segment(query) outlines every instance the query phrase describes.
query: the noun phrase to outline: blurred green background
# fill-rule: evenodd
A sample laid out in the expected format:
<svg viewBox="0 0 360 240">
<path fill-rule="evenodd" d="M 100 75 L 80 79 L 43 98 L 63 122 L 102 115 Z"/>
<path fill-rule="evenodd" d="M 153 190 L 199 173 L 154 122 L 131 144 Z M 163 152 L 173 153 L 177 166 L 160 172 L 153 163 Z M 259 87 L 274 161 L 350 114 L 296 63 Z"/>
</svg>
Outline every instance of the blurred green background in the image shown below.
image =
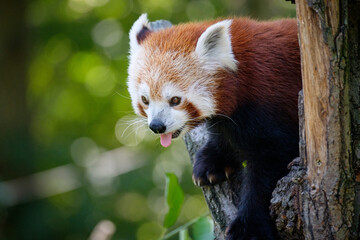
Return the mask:
<svg viewBox="0 0 360 240">
<path fill-rule="evenodd" d="M 208 211 L 200 190 L 192 185 L 189 158 L 182 139 L 166 149 L 160 147 L 159 140 L 148 131 L 146 126 L 133 115 L 126 85 L 128 58 L 128 31 L 141 13 L 147 12 L 150 20 L 166 19 L 174 23 L 208 19 L 223 16 L 247 16 L 258 19 L 270 19 L 295 16 L 295 6 L 283 0 L 103 0 L 15 0 L 3 1 L 0 7 L 0 239 L 86 239 L 97 231 L 115 231 L 112 239 L 130 239 L 147 240 L 156 239 L 161 235 L 164 216 L 167 210 L 164 197 L 165 173 L 172 172 L 176 174 L 185 193 L 185 199 L 177 227 Z"/>
</svg>

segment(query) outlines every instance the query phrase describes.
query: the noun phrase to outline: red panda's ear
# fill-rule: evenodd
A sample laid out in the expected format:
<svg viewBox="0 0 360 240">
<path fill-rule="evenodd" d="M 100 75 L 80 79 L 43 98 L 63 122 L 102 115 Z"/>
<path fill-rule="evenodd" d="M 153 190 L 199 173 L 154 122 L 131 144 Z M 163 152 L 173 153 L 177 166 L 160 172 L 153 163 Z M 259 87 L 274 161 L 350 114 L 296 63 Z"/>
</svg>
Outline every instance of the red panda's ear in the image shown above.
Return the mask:
<svg viewBox="0 0 360 240">
<path fill-rule="evenodd" d="M 212 25 L 206 29 L 206 31 L 202 34 L 198 40 L 195 51 L 196 54 L 200 59 L 203 63 L 205 68 L 211 70 L 215 71 L 219 67 L 226 68 L 236 72 L 237 66 L 237 62 L 235 58 L 232 49 L 231 42 L 230 27 L 233 20 L 225 20 Z"/>
<path fill-rule="evenodd" d="M 129 34 L 130 40 L 130 52 L 133 53 L 139 48 L 141 43 L 151 31 L 149 23 L 146 12 L 145 14 L 142 14 L 137 21 L 136 20 L 132 27 Z"/>
</svg>

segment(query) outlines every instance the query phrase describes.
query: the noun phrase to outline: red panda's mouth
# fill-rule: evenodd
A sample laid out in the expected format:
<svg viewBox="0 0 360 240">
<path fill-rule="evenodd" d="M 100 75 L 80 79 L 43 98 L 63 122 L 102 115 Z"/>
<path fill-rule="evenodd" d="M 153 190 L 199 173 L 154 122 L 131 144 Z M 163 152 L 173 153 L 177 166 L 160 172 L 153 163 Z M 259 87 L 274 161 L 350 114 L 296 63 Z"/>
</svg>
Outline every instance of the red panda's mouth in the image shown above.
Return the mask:
<svg viewBox="0 0 360 240">
<path fill-rule="evenodd" d="M 179 129 L 172 133 L 173 132 L 171 132 L 160 134 L 160 142 L 163 147 L 169 147 L 171 144 L 173 138 L 177 138 L 181 133 L 181 131 L 182 131 L 184 127 L 183 127 Z"/>
<path fill-rule="evenodd" d="M 175 131 L 172 135 L 172 137 L 173 139 L 178 137 L 181 133 L 184 128 L 184 127 L 181 128 Z"/>
</svg>

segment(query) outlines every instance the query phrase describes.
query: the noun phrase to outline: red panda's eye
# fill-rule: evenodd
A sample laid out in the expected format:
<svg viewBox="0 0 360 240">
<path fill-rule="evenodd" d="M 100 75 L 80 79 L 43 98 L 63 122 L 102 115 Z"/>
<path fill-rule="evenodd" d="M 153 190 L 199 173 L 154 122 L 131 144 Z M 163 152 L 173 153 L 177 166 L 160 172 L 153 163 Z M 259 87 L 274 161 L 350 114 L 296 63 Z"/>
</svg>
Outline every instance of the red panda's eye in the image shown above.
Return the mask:
<svg viewBox="0 0 360 240">
<path fill-rule="evenodd" d="M 146 105 L 150 104 L 149 103 L 148 99 L 144 96 L 141 97 L 141 98 L 144 104 Z"/>
<path fill-rule="evenodd" d="M 170 106 L 175 106 L 179 105 L 181 101 L 181 97 L 172 97 L 170 100 Z"/>
</svg>

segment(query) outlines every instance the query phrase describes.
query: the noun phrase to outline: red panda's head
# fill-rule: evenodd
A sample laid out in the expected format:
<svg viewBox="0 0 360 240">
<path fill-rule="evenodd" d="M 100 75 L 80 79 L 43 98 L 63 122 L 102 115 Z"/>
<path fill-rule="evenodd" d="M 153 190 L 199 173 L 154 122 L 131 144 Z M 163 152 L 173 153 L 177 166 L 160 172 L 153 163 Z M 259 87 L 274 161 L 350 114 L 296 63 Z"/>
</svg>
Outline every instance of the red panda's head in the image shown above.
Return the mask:
<svg viewBox="0 0 360 240">
<path fill-rule="evenodd" d="M 217 113 L 216 93 L 219 84 L 216 77 L 219 70 L 236 71 L 237 64 L 232 51 L 229 29 L 232 21 L 228 20 L 210 23 L 194 23 L 180 25 L 156 31 L 152 31 L 146 15 L 144 13 L 134 24 L 130 31 L 130 62 L 128 72 L 128 89 L 130 93 L 134 110 L 139 115 L 147 118 L 150 129 L 157 133 L 161 134 L 161 145 L 169 146 L 172 138 L 176 138 L 188 131 L 208 117 Z"/>
</svg>

